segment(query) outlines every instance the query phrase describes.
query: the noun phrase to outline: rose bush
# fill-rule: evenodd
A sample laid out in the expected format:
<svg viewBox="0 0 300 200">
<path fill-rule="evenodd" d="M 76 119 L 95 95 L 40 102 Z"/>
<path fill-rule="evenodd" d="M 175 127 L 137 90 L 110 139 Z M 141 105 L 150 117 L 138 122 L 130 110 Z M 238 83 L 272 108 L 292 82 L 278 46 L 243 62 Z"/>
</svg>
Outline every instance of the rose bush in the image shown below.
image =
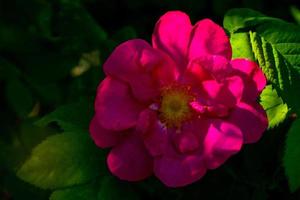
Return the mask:
<svg viewBox="0 0 300 200">
<path fill-rule="evenodd" d="M 268 126 L 266 113 L 257 102 L 258 96 L 266 85 L 266 80 L 264 74 L 255 62 L 245 59 L 231 59 L 232 54 L 230 42 L 223 29 L 209 19 L 200 20 L 193 27 L 187 14 L 178 11 L 171 11 L 162 16 L 156 24 L 152 38 L 152 46 L 142 39 L 135 39 L 124 42 L 115 49 L 103 65 L 104 71 L 107 76 L 99 85 L 95 102 L 95 114 L 90 124 L 90 133 L 96 145 L 102 148 L 112 148 L 107 158 L 107 163 L 110 171 L 120 179 L 134 181 L 145 179 L 153 174 L 169 187 L 177 187 L 186 185 L 198 180 L 205 174 L 208 169 L 214 169 L 220 166 L 231 156 L 239 151 L 244 143 L 252 143 L 258 141 Z"/>
</svg>

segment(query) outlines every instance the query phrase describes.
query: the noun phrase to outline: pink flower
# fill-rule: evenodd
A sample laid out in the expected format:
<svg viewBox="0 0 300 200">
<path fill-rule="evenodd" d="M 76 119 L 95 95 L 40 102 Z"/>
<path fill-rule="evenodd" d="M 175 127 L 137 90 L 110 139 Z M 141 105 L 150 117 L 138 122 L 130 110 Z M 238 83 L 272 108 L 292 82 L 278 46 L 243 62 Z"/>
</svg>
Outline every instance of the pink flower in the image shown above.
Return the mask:
<svg viewBox="0 0 300 200">
<path fill-rule="evenodd" d="M 210 20 L 206 19 L 199 21 L 193 26 L 187 14 L 177 11 L 171 11 L 162 16 L 156 24 L 152 39 L 152 46 L 143 40 L 135 39 L 123 43 L 116 48 L 104 64 L 104 71 L 107 76 L 98 87 L 95 105 L 95 115 L 90 124 L 90 132 L 93 139 L 100 148 L 112 148 L 107 158 L 108 167 L 113 174 L 123 180 L 136 181 L 144 179 L 153 174 L 169 187 L 175 187 L 184 186 L 200 179 L 208 169 L 215 169 L 240 150 L 243 143 L 252 143 L 257 142 L 268 125 L 265 111 L 256 101 L 258 96 L 266 85 L 266 78 L 256 63 L 245 59 L 237 59 L 231 60 L 232 52 L 229 40 L 222 28 Z"/>
</svg>

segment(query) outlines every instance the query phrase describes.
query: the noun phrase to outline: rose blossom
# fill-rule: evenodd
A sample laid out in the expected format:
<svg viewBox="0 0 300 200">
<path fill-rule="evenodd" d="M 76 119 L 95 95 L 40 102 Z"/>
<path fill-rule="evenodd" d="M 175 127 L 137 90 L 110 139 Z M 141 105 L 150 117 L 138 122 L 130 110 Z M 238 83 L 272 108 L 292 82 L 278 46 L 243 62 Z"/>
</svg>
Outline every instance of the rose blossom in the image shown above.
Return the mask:
<svg viewBox="0 0 300 200">
<path fill-rule="evenodd" d="M 112 148 L 107 158 L 107 163 L 111 173 L 123 180 L 136 181 L 144 179 L 153 174 L 169 187 L 177 187 L 186 185 L 198 180 L 206 173 L 207 169 L 214 169 L 220 166 L 231 156 L 239 151 L 243 143 L 253 143 L 259 140 L 262 134 L 268 125 L 266 114 L 256 100 L 266 84 L 265 76 L 255 62 L 245 59 L 237 59 L 231 60 L 232 52 L 229 40 L 222 28 L 208 19 L 200 20 L 193 26 L 185 13 L 178 11 L 171 11 L 162 16 L 156 24 L 152 38 L 152 46 L 142 39 L 135 39 L 124 42 L 115 49 L 104 64 L 104 71 L 107 76 L 99 85 L 95 102 L 95 115 L 90 124 L 90 132 L 95 144 L 102 148 Z"/>
</svg>

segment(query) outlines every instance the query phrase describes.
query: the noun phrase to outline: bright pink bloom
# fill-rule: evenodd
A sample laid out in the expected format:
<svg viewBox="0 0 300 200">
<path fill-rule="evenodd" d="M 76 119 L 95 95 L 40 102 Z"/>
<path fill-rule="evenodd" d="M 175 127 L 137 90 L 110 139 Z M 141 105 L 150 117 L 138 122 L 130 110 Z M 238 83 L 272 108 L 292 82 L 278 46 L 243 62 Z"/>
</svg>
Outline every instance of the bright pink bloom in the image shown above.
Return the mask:
<svg viewBox="0 0 300 200">
<path fill-rule="evenodd" d="M 220 166 L 231 156 L 239 151 L 243 143 L 253 143 L 259 140 L 268 125 L 266 113 L 256 101 L 258 96 L 266 85 L 266 78 L 256 63 L 245 59 L 231 59 L 232 54 L 229 40 L 222 28 L 208 19 L 201 20 L 193 26 L 187 14 L 177 11 L 172 11 L 162 16 L 156 24 L 152 39 L 152 46 L 143 40 L 136 39 L 125 42 L 117 47 L 104 64 L 104 71 L 107 76 L 101 83 L 98 88 L 95 104 L 95 115 L 90 125 L 90 133 L 96 144 L 102 148 L 112 147 L 107 159 L 108 167 L 113 174 L 124 180 L 135 181 L 144 179 L 153 174 L 169 187 L 177 187 L 186 185 L 198 180 L 206 173 L 207 169 L 214 169 Z"/>
</svg>

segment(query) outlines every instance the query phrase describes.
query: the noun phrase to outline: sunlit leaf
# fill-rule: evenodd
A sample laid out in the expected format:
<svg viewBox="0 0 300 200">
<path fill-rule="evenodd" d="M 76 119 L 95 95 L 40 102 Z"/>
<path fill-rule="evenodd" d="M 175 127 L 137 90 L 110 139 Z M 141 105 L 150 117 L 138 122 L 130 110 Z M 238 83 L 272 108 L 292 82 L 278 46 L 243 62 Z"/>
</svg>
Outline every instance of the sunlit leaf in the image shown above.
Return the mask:
<svg viewBox="0 0 300 200">
<path fill-rule="evenodd" d="M 283 121 L 284 121 L 286 117 L 288 112 L 288 108 L 287 106 L 278 95 L 275 89 L 273 89 L 271 85 L 268 85 L 263 91 L 260 97 L 260 103 L 266 111 L 267 113 L 269 125 L 269 128 L 273 128 L 275 127 Z"/>
<path fill-rule="evenodd" d="M 235 58 L 247 58 L 251 60 L 255 60 L 252 48 L 250 41 L 250 37 L 249 33 L 235 33 L 237 34 L 232 34 L 230 38 L 230 42 L 232 46 L 232 50 L 233 54 L 232 57 Z"/>
<path fill-rule="evenodd" d="M 231 36 L 240 32 L 249 33 L 250 39 L 250 44 L 256 60 L 262 68 L 267 77 L 268 82 L 272 83 L 274 87 L 278 92 L 278 93 L 288 105 L 288 106 L 300 111 L 300 106 L 298 102 L 300 88 L 300 27 L 282 20 L 266 16 L 258 12 L 248 9 L 232 9 L 225 15 L 224 22 L 224 27 L 230 32 Z M 236 45 L 234 42 L 232 45 Z"/>
<path fill-rule="evenodd" d="M 300 113 L 300 106 L 299 102 L 300 90 L 300 27 L 282 20 L 265 16 L 258 12 L 248 9 L 233 9 L 228 12 L 224 19 L 224 27 L 230 32 L 231 36 L 239 32 L 249 33 L 250 41 L 255 58 L 264 72 L 268 80 L 277 91 L 280 96 L 294 112 Z M 299 122 L 297 121 L 290 130 L 286 142 L 286 150 L 284 160 L 284 165 L 289 182 L 291 191 L 295 191 L 300 185 L 300 161 L 299 134 Z M 270 127 L 274 126 L 285 119 L 287 108 L 280 99 L 275 96 L 268 88 L 262 96 L 263 105 L 267 112 L 270 123 Z M 277 107 L 275 102 L 278 102 Z"/>
<path fill-rule="evenodd" d="M 92 141 L 88 133 L 84 132 L 79 133 L 67 132 L 66 133 L 54 135 L 49 137 L 33 149 L 32 154 L 18 170 L 17 175 L 23 180 L 43 189 L 56 189 L 85 183 L 94 179 L 101 174 L 101 165 L 105 165 L 101 161 L 103 158 Z"/>
</svg>

